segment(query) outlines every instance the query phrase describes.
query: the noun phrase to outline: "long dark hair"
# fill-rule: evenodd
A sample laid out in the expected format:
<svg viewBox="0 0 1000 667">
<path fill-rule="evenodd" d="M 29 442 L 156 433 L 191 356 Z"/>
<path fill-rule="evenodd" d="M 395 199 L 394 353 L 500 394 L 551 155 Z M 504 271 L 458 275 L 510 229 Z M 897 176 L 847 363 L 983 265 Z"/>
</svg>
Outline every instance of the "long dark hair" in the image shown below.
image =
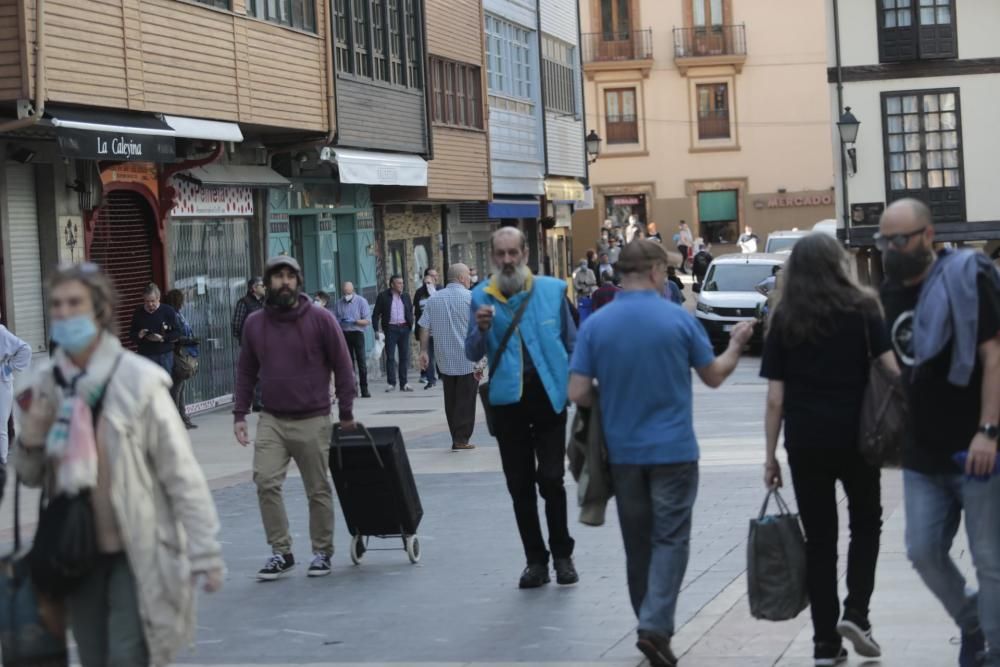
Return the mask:
<svg viewBox="0 0 1000 667">
<path fill-rule="evenodd" d="M 827 334 L 837 331 L 845 316 L 854 313 L 868 315 L 881 314 L 881 307 L 875 293 L 859 284 L 849 273 L 847 267 L 848 257 L 836 239 L 821 233 L 812 233 L 797 242 L 784 268 L 782 279 L 781 299 L 775 311 L 775 327 L 779 329 L 785 342 L 792 345 L 807 341 L 816 342 Z"/>
</svg>

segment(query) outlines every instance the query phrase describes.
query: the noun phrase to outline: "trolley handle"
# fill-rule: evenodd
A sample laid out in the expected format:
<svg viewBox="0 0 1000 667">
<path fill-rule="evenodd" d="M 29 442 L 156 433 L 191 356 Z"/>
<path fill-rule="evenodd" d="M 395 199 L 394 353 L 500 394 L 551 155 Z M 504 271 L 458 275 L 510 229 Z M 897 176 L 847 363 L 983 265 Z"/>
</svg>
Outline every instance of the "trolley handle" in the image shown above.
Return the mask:
<svg viewBox="0 0 1000 667">
<path fill-rule="evenodd" d="M 341 440 L 366 440 L 370 445 L 377 461 L 382 469 L 385 469 L 385 465 L 378 451 L 373 437 L 368 429 L 362 423 L 356 423 L 354 431 L 345 431 L 339 423 L 333 425 L 333 441 L 337 450 L 338 464 L 342 469 L 343 466 L 341 444 Z"/>
</svg>

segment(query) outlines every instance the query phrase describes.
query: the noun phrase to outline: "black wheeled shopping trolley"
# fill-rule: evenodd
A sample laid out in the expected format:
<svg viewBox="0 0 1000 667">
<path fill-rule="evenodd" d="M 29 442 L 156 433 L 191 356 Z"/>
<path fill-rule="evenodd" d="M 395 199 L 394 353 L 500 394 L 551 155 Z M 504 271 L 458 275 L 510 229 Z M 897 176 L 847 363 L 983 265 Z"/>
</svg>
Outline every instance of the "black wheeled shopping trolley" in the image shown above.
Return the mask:
<svg viewBox="0 0 1000 667">
<path fill-rule="evenodd" d="M 368 548 L 368 542 L 371 537 L 385 538 L 401 538 L 410 562 L 416 564 L 420 559 L 420 546 L 417 531 L 423 512 L 401 431 L 398 427 L 379 427 L 368 429 L 359 424 L 354 430 L 344 430 L 338 425 L 334 426 L 329 457 L 329 466 L 348 529 L 352 537 L 350 555 L 353 563 L 359 564 Z"/>
</svg>

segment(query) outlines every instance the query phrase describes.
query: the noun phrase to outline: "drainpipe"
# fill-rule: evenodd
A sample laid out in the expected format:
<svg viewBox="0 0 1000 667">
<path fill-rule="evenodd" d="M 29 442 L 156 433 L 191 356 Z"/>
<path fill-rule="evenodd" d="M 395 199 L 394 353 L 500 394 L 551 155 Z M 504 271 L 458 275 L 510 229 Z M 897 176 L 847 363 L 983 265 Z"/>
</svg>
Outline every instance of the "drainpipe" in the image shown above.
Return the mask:
<svg viewBox="0 0 1000 667">
<path fill-rule="evenodd" d="M 585 171 L 583 185 L 590 188 L 590 178 L 589 174 L 590 160 L 586 150 L 587 123 L 586 119 L 585 86 L 583 70 L 582 45 L 582 24 L 581 13 L 577 5 L 577 29 L 578 41 L 577 52 L 578 60 L 580 81 L 579 79 L 581 97 L 580 99 L 582 124 L 581 125 L 581 141 L 584 148 L 584 169 Z"/>
<path fill-rule="evenodd" d="M 836 68 L 837 113 L 836 121 L 844 110 L 843 83 L 839 12 L 839 0 L 833 0 L 833 14 Z M 840 139 L 838 131 L 837 142 L 840 148 L 840 156 L 842 191 L 842 200 L 845 242 L 849 245 L 850 236 L 849 229 L 850 220 L 847 175 L 846 171 L 847 163 L 843 143 Z"/>
<path fill-rule="evenodd" d="M 542 4 L 542 0 L 536 0 L 539 67 L 539 86 L 540 102 L 539 106 L 541 119 L 542 144 L 544 168 L 543 185 L 544 191 L 544 181 L 549 175 L 549 163 L 547 135 L 547 111 L 545 105 L 546 88 L 545 83 L 543 55 Z M 539 240 L 541 247 L 538 252 L 539 258 L 539 273 L 543 273 L 548 255 L 547 248 L 547 233 L 540 220 L 546 217 L 548 201 L 547 195 L 543 193 L 541 200 L 541 214 L 538 224 L 540 233 Z M 551 267 L 551 259 L 548 263 Z"/>
<path fill-rule="evenodd" d="M 334 21 L 333 12 L 328 12 L 330 19 L 325 27 L 325 44 L 326 50 L 325 67 L 328 85 L 327 90 L 327 104 L 329 131 L 326 137 L 326 145 L 330 145 L 336 140 L 337 130 L 336 103 L 336 74 L 334 64 L 334 44 L 333 39 Z"/>
<path fill-rule="evenodd" d="M 26 118 L 14 120 L 0 125 L 0 133 L 11 132 L 35 125 L 44 116 L 46 96 L 45 67 L 45 25 L 44 21 L 45 15 L 45 0 L 36 0 L 35 41 L 35 71 L 34 102 L 32 114 Z"/>
</svg>

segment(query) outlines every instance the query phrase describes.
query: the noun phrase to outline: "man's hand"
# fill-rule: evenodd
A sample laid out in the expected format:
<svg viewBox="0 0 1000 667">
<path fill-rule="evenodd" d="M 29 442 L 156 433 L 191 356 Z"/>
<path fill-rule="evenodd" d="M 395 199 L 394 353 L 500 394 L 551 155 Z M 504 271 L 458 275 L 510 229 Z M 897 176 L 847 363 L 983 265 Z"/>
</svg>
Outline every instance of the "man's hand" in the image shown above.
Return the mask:
<svg viewBox="0 0 1000 667">
<path fill-rule="evenodd" d="M 740 351 L 744 348 L 750 340 L 753 334 L 755 322 L 751 321 L 744 321 L 735 325 L 731 333 L 730 342 L 731 346 L 735 345 Z"/>
<path fill-rule="evenodd" d="M 346 421 L 348 420 L 343 420 L 339 422 L 339 425 L 342 430 L 351 431 L 355 430 L 357 427 L 356 421 L 352 420 Z"/>
<path fill-rule="evenodd" d="M 491 328 L 494 317 L 494 307 L 486 305 L 479 307 L 476 313 L 476 322 L 478 327 L 481 332 L 486 332 Z"/>
<path fill-rule="evenodd" d="M 161 342 L 165 339 L 159 334 L 148 334 L 147 339 L 153 342 Z"/>
<path fill-rule="evenodd" d="M 783 485 L 782 474 L 780 465 L 777 460 L 769 461 L 765 464 L 765 471 L 764 480 L 766 488 L 771 489 L 781 488 Z"/>
<path fill-rule="evenodd" d="M 248 428 L 246 421 L 239 421 L 234 423 L 234 434 L 238 443 L 244 447 L 248 446 L 250 443 Z"/>
<path fill-rule="evenodd" d="M 427 352 L 421 352 L 419 359 L 420 367 L 422 371 L 426 371 L 429 366 L 429 356 Z"/>
<path fill-rule="evenodd" d="M 966 461 L 966 475 L 988 478 L 993 473 L 997 455 L 997 441 L 989 438 L 984 434 L 980 433 L 973 438 Z"/>
<path fill-rule="evenodd" d="M 147 329 L 142 329 L 138 332 L 138 336 L 140 339 L 144 339 L 147 335 L 149 333 Z"/>
<path fill-rule="evenodd" d="M 200 578 L 203 583 L 202 588 L 207 593 L 214 593 L 218 591 L 222 588 L 224 578 L 222 568 L 218 568 L 207 572 L 192 573 L 192 584 L 196 586 Z"/>
</svg>

